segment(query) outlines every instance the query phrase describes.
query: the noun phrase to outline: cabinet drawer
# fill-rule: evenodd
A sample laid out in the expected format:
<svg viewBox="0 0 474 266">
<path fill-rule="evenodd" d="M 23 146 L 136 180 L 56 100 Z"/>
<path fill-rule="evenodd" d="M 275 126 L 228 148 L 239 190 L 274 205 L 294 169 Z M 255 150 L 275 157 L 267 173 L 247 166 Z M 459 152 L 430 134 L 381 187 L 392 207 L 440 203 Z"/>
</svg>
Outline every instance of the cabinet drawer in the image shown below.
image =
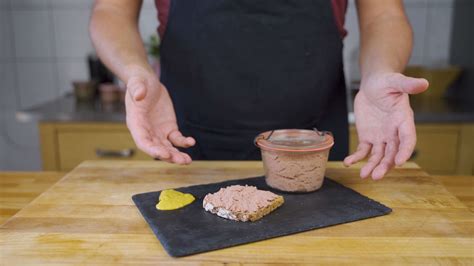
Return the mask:
<svg viewBox="0 0 474 266">
<path fill-rule="evenodd" d="M 131 136 L 128 131 L 104 130 L 102 131 L 77 131 L 73 132 L 69 131 L 59 131 L 57 137 L 58 142 L 59 166 L 61 170 L 70 170 L 85 160 L 118 160 L 122 159 L 131 160 L 150 159 L 150 157 L 137 149 Z"/>
<path fill-rule="evenodd" d="M 454 173 L 456 172 L 458 152 L 459 136 L 459 128 L 443 127 L 435 127 L 421 126 L 417 128 L 417 142 L 414 155 L 413 156 L 413 160 L 429 173 L 443 174 Z"/>
<path fill-rule="evenodd" d="M 447 174 L 456 172 L 459 141 L 459 127 L 454 125 L 417 125 L 417 144 L 411 160 L 417 163 L 423 169 L 432 174 Z M 350 151 L 352 152 L 356 150 L 358 142 L 357 133 L 353 125 L 350 129 Z"/>
</svg>

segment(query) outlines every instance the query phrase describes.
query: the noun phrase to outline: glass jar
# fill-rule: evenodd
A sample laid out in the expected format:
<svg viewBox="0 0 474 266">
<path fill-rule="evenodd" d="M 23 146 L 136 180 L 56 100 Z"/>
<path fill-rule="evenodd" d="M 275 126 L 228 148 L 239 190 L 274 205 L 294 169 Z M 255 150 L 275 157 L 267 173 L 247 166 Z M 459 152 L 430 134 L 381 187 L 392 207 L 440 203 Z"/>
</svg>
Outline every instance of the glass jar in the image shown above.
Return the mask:
<svg viewBox="0 0 474 266">
<path fill-rule="evenodd" d="M 318 190 L 323 184 L 326 167 L 330 150 L 334 143 L 334 138 L 330 132 L 325 131 L 298 129 L 282 129 L 264 132 L 258 135 L 255 139 L 255 143 L 261 150 L 266 182 L 270 187 L 283 191 L 292 192 L 310 192 Z"/>
</svg>

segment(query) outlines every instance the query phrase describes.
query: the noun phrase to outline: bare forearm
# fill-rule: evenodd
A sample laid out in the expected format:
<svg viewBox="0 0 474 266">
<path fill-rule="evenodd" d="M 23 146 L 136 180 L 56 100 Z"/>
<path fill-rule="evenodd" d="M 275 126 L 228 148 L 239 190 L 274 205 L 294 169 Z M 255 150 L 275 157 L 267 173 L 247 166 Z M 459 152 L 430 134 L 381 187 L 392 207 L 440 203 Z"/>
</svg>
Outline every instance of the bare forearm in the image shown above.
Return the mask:
<svg viewBox="0 0 474 266">
<path fill-rule="evenodd" d="M 374 73 L 383 72 L 402 72 L 409 59 L 412 48 L 412 30 L 404 13 L 401 1 L 396 0 L 389 4 L 388 1 L 382 1 L 376 0 L 378 5 L 386 5 L 379 8 L 367 8 L 367 4 L 373 4 L 373 0 L 359 0 L 358 4 L 361 38 L 360 65 L 362 78 L 369 76 Z"/>
<path fill-rule="evenodd" d="M 97 0 L 92 13 L 90 24 L 90 32 L 93 43 L 100 58 L 117 76 L 126 83 L 134 70 L 140 69 L 152 71 L 148 63 L 145 49 L 138 30 L 138 17 L 141 4 L 141 1 L 121 0 Z"/>
</svg>

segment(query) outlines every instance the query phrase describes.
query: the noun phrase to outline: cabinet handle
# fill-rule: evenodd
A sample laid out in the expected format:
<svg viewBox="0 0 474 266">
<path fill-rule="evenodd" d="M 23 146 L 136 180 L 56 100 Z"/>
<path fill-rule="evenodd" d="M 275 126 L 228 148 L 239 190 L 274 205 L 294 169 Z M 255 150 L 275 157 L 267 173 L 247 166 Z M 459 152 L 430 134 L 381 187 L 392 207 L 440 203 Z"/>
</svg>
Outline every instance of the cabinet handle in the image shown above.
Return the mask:
<svg viewBox="0 0 474 266">
<path fill-rule="evenodd" d="M 413 160 L 417 158 L 419 154 L 418 150 L 415 149 L 410 157 L 409 161 L 410 160 Z"/>
<path fill-rule="evenodd" d="M 128 158 L 132 157 L 134 153 L 134 149 L 113 150 L 108 150 L 97 148 L 95 151 L 97 157 L 102 158 Z"/>
</svg>

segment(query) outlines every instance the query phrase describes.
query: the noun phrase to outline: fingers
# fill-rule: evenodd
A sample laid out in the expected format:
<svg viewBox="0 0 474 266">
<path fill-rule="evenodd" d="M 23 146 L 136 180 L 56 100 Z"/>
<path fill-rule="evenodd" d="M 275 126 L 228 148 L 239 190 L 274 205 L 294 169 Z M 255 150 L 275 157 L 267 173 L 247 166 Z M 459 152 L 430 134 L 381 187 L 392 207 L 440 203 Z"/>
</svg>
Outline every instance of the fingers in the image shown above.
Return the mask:
<svg viewBox="0 0 474 266">
<path fill-rule="evenodd" d="M 386 173 L 394 166 L 394 160 L 397 153 L 398 147 L 398 143 L 396 142 L 390 142 L 386 145 L 385 150 L 385 154 L 379 165 L 374 169 L 372 173 L 372 177 L 374 180 L 378 180 L 383 178 Z"/>
<path fill-rule="evenodd" d="M 171 143 L 167 139 L 161 140 L 152 134 L 147 128 L 136 122 L 136 120 L 131 120 L 134 122 L 129 122 L 128 126 L 134 140 L 138 148 L 149 155 L 160 160 L 172 163 L 181 164 L 188 164 L 192 161 L 190 156 L 179 151 L 171 145 Z"/>
<path fill-rule="evenodd" d="M 372 146 L 371 144 L 367 143 L 360 143 L 358 146 L 357 151 L 350 155 L 345 158 L 343 163 L 344 163 L 345 166 L 349 166 L 362 160 L 367 157 L 367 156 L 369 153 Z"/>
<path fill-rule="evenodd" d="M 191 147 L 191 146 L 195 145 L 195 141 L 193 138 L 189 137 L 184 137 L 180 131 L 178 130 L 174 130 L 169 134 L 168 135 L 168 140 L 163 140 L 163 141 L 168 148 L 171 154 L 171 161 L 175 163 L 182 164 L 190 164 L 192 161 L 191 157 L 188 154 L 181 152 L 173 146 L 185 148 Z"/>
<path fill-rule="evenodd" d="M 172 157 L 171 160 L 173 163 L 180 164 L 190 164 L 192 161 L 191 157 L 188 154 L 181 152 L 175 148 L 172 148 L 172 152 L 171 153 Z"/>
<path fill-rule="evenodd" d="M 176 130 L 174 130 L 169 134 L 168 138 L 174 146 L 185 148 L 187 148 L 195 145 L 195 140 L 191 137 L 184 137 L 180 131 Z"/>
<path fill-rule="evenodd" d="M 132 122 L 128 123 L 132 136 L 138 148 L 153 157 L 167 162 L 179 164 L 190 164 L 192 161 L 191 157 L 187 154 L 182 152 L 175 148 L 171 142 L 163 136 L 161 137 L 156 135 L 145 127 L 141 125 L 147 123 L 137 123 L 136 120 L 132 120 Z M 185 138 L 179 133 L 180 136 L 186 140 L 185 143 L 188 143 L 187 138 Z M 192 143 L 189 143 L 194 145 L 194 139 L 190 138 L 192 139 Z M 179 136 L 175 134 L 173 135 Z"/>
<path fill-rule="evenodd" d="M 192 161 L 191 157 L 188 154 L 181 152 L 173 146 L 171 142 L 167 140 L 163 140 L 163 142 L 166 147 L 170 153 L 171 155 L 171 157 L 169 161 L 170 162 L 178 164 L 190 164 Z"/>
<path fill-rule="evenodd" d="M 168 160 L 171 156 L 171 155 L 167 148 L 162 145 L 160 145 L 155 142 L 153 142 L 148 131 L 144 128 L 136 125 L 131 125 L 133 126 L 129 126 L 132 136 L 138 148 L 149 155 L 155 158 L 162 160 Z"/>
<path fill-rule="evenodd" d="M 429 84 L 427 80 L 422 78 L 414 78 L 405 76 L 401 74 L 398 75 L 393 77 L 390 81 L 390 85 L 394 87 L 399 91 L 404 93 L 413 94 L 418 94 L 423 92 L 428 88 Z"/>
<path fill-rule="evenodd" d="M 412 121 L 408 121 L 401 124 L 399 128 L 398 134 L 400 141 L 398 152 L 396 155 L 395 160 L 396 165 L 401 165 L 407 161 L 411 156 L 415 147 L 416 143 L 416 132 L 415 125 Z"/>
<path fill-rule="evenodd" d="M 366 178 L 371 175 L 374 180 L 381 179 L 394 165 L 394 160 L 397 153 L 398 147 L 398 142 L 391 142 L 388 144 L 383 143 L 381 144 L 375 144 L 363 143 L 359 144 L 357 151 L 351 155 L 345 158 L 344 163 L 345 166 L 349 166 L 367 157 L 368 153 L 372 151 L 369 159 L 367 163 L 361 170 L 361 177 Z"/>
<path fill-rule="evenodd" d="M 127 90 L 133 100 L 138 101 L 140 101 L 144 99 L 146 95 L 147 91 L 146 84 L 145 80 L 144 80 L 137 78 L 131 78 L 127 84 Z"/>
<path fill-rule="evenodd" d="M 377 165 L 379 164 L 383 157 L 385 153 L 385 143 L 382 143 L 378 144 L 374 144 L 372 148 L 372 152 L 368 161 L 364 167 L 361 170 L 360 174 L 361 178 L 365 178 L 369 176 Z"/>
</svg>

